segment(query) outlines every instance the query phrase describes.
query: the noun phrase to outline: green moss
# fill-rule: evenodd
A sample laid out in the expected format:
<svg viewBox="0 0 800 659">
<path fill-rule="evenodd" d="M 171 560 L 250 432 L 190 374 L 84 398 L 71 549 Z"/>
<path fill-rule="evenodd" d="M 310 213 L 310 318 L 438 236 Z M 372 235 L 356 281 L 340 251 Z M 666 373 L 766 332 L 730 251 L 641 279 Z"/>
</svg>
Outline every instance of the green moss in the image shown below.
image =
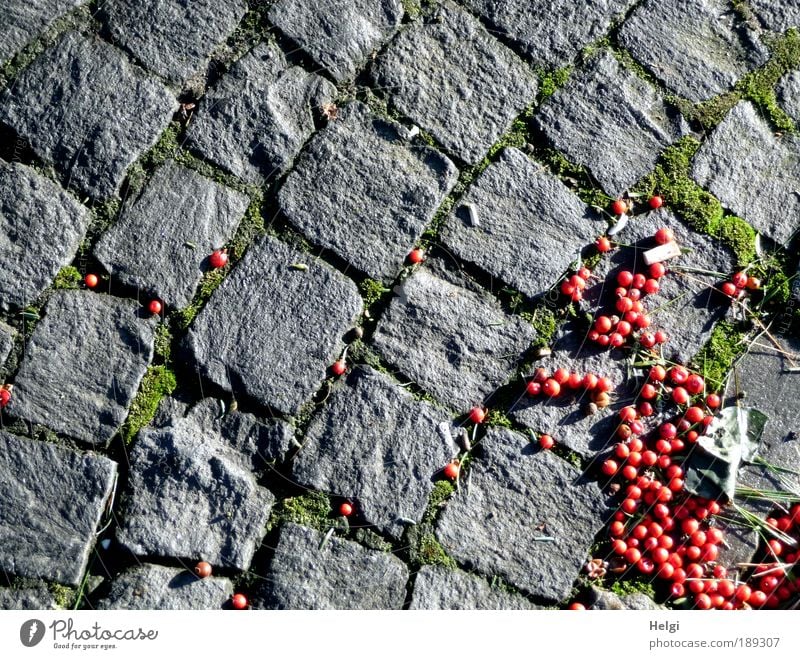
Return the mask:
<svg viewBox="0 0 800 659">
<path fill-rule="evenodd" d="M 558 322 L 555 314 L 553 310 L 546 306 L 540 306 L 535 309 L 530 321 L 537 333 L 536 344 L 540 346 L 549 345 L 553 338 L 558 326 Z"/>
<path fill-rule="evenodd" d="M 422 7 L 419 0 L 402 0 L 402 5 L 407 16 L 412 20 L 417 18 L 420 16 Z"/>
<path fill-rule="evenodd" d="M 655 77 L 649 72 L 637 61 L 632 57 L 628 51 L 621 48 L 613 48 L 611 51 L 613 55 L 622 66 L 650 84 L 655 87 L 659 87 L 659 84 Z"/>
<path fill-rule="evenodd" d="M 653 599 L 657 596 L 651 580 L 641 577 L 630 577 L 632 578 L 619 579 L 611 584 L 610 589 L 612 592 L 621 597 L 633 594 L 641 593 Z"/>
<path fill-rule="evenodd" d="M 551 71 L 539 73 L 539 84 L 538 101 L 540 104 L 552 96 L 555 92 L 566 84 L 573 69 L 574 68 L 570 65 Z"/>
<path fill-rule="evenodd" d="M 410 554 L 412 562 L 415 567 L 425 565 L 442 565 L 452 569 L 456 569 L 457 565 L 453 558 L 448 555 L 433 533 L 434 532 L 428 532 L 421 535 L 417 544 L 411 548 Z"/>
<path fill-rule="evenodd" d="M 139 390 L 131 405 L 128 417 L 119 432 L 126 444 L 130 443 L 141 428 L 151 421 L 162 398 L 172 393 L 178 385 L 174 374 L 166 365 L 150 366 L 142 380 Z"/>
<path fill-rule="evenodd" d="M 536 151 L 536 158 L 547 166 L 554 174 L 570 183 L 583 202 L 590 206 L 601 208 L 607 208 L 613 200 L 611 196 L 605 193 L 600 187 L 596 186 L 586 167 L 573 163 L 557 150 L 551 147 L 545 147 Z"/>
<path fill-rule="evenodd" d="M 48 589 L 53 598 L 56 605 L 59 609 L 70 609 L 74 606 L 77 594 L 75 589 L 61 584 L 52 583 L 48 585 Z"/>
<path fill-rule="evenodd" d="M 263 202 L 263 195 L 260 190 L 251 192 L 251 201 L 229 245 L 229 252 L 230 256 L 234 261 L 242 258 L 247 248 L 256 237 L 265 234 L 265 225 L 261 211 L 261 207 Z"/>
<path fill-rule="evenodd" d="M 446 552 L 434 535 L 434 524 L 440 510 L 446 500 L 454 493 L 455 489 L 452 483 L 448 481 L 437 481 L 431 494 L 427 508 L 420 523 L 409 528 L 406 538 L 408 543 L 409 559 L 413 567 L 417 568 L 423 565 L 442 565 L 453 569 L 457 567 L 456 563 Z"/>
<path fill-rule="evenodd" d="M 366 364 L 375 370 L 386 374 L 391 375 L 390 371 L 385 367 L 377 353 L 360 338 L 349 345 L 348 352 L 349 359 L 354 363 Z"/>
<path fill-rule="evenodd" d="M 512 422 L 506 414 L 500 410 L 496 409 L 490 409 L 487 415 L 484 423 L 488 426 L 498 426 L 508 428 L 512 428 L 513 426 Z"/>
<path fill-rule="evenodd" d="M 430 523 L 434 521 L 441 507 L 452 495 L 455 491 L 455 487 L 450 481 L 438 480 L 435 484 L 429 499 L 428 505 L 423 516 L 423 523 Z"/>
<path fill-rule="evenodd" d="M 746 333 L 729 321 L 721 321 L 715 326 L 709 339 L 692 361 L 692 367 L 706 378 L 708 391 L 721 391 L 726 377 L 736 359 L 747 350 Z"/>
<path fill-rule="evenodd" d="M 165 323 L 160 323 L 156 330 L 154 340 L 154 353 L 158 356 L 165 362 L 169 362 L 171 354 L 172 334 L 169 326 Z"/>
<path fill-rule="evenodd" d="M 364 528 L 358 528 L 352 531 L 352 539 L 360 544 L 372 549 L 385 552 L 392 552 L 394 549 L 392 545 L 372 530 Z"/>
<path fill-rule="evenodd" d="M 187 329 L 198 313 L 216 289 L 223 281 L 230 266 L 223 268 L 211 270 L 204 274 L 199 288 L 192 301 L 187 307 L 173 312 L 173 315 L 179 328 L 183 330 Z"/>
<path fill-rule="evenodd" d="M 368 278 L 366 278 L 361 282 L 360 287 L 364 301 L 365 308 L 369 308 L 380 300 L 383 295 L 390 292 L 390 289 L 384 286 L 381 282 Z"/>
<path fill-rule="evenodd" d="M 296 523 L 322 531 L 330 527 L 332 521 L 330 516 L 332 508 L 329 497 L 321 492 L 311 491 L 305 494 L 284 499 L 275 505 L 267 525 L 267 531 L 271 530 L 286 522 Z"/>
<path fill-rule="evenodd" d="M 82 278 L 79 271 L 74 266 L 66 266 L 61 269 L 56 276 L 53 283 L 53 288 L 60 290 L 78 289 Z"/>
</svg>

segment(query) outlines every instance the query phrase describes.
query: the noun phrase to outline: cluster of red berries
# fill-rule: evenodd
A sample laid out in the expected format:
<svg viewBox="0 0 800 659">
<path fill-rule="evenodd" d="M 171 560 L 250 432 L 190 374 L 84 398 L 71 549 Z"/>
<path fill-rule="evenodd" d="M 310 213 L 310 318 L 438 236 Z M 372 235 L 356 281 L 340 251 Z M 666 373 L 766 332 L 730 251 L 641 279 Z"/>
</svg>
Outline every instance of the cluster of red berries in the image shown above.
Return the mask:
<svg viewBox="0 0 800 659">
<path fill-rule="evenodd" d="M 0 409 L 1 409 L 7 406 L 11 398 L 11 390 L 9 389 L 10 385 L 0 387 Z"/>
<path fill-rule="evenodd" d="M 566 279 L 561 284 L 560 289 L 563 294 L 569 296 L 574 303 L 582 300 L 584 291 L 591 276 L 591 269 L 582 266 L 577 272 Z"/>
<path fill-rule="evenodd" d="M 666 342 L 668 337 L 662 330 L 649 331 L 652 321 L 645 311 L 644 296 L 657 294 L 660 289 L 659 281 L 666 273 L 666 267 L 661 263 L 654 263 L 648 267 L 647 275 L 626 270 L 619 272 L 616 278 L 617 287 L 615 291 L 615 313 L 598 315 L 587 337 L 603 347 L 623 347 L 639 330 L 638 339 L 643 347 L 650 348 Z M 659 244 L 665 244 L 673 240 L 672 231 L 666 228 L 660 228 L 654 237 Z"/>
<path fill-rule="evenodd" d="M 526 385 L 526 392 L 532 396 L 544 395 L 548 397 L 555 397 L 568 390 L 573 391 L 581 389 L 598 393 L 604 393 L 609 391 L 613 388 L 613 384 L 609 378 L 604 376 L 598 376 L 593 373 L 580 374 L 561 367 L 557 369 L 549 376 L 544 368 L 537 368 L 532 379 Z"/>
<path fill-rule="evenodd" d="M 720 285 L 720 290 L 727 296 L 733 299 L 738 299 L 744 295 L 745 289 L 750 290 L 756 290 L 760 288 L 761 284 L 760 280 L 753 276 L 748 276 L 744 271 L 735 273 L 730 280 Z"/>
<path fill-rule="evenodd" d="M 631 199 L 616 198 L 611 205 L 611 210 L 614 215 L 621 215 L 630 212 L 633 208 L 633 203 Z M 657 194 L 649 198 L 648 203 L 649 207 L 654 210 L 660 208 L 663 204 L 663 198 Z"/>
</svg>

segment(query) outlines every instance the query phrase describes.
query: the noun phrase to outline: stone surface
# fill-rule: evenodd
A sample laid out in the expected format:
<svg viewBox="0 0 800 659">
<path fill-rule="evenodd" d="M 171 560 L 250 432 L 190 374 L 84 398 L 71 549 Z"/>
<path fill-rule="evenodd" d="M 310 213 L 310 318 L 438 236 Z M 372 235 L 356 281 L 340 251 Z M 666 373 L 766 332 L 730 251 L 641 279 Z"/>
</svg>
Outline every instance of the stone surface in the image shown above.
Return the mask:
<svg viewBox="0 0 800 659">
<path fill-rule="evenodd" d="M 43 583 L 40 587 L 26 587 L 18 589 L 14 588 L 0 588 L 0 610 L 6 611 L 13 610 L 45 610 L 58 608 L 52 595 Z"/>
<path fill-rule="evenodd" d="M 409 609 L 446 610 L 523 610 L 537 608 L 522 596 L 491 587 L 489 583 L 480 577 L 459 570 L 438 566 L 423 566 L 416 575 Z"/>
<path fill-rule="evenodd" d="M 228 578 L 212 577 L 200 579 L 193 573 L 187 570 L 150 564 L 141 564 L 122 572 L 113 579 L 109 592 L 106 597 L 96 603 L 97 609 L 153 610 L 221 609 L 233 593 L 233 585 Z"/>
<path fill-rule="evenodd" d="M 595 610 L 663 610 L 665 607 L 658 605 L 646 595 L 642 593 L 632 593 L 624 596 L 620 596 L 610 591 L 603 590 L 596 587 L 592 587 L 589 595 L 588 608 Z"/>
<path fill-rule="evenodd" d="M 482 402 L 511 376 L 518 361 L 535 337 L 535 330 L 527 321 L 504 313 L 497 302 L 439 278 L 425 269 L 418 269 L 412 276 L 405 280 L 378 324 L 373 337 L 373 344 L 382 355 L 404 375 L 438 398 L 443 403 L 463 412 Z"/>
<path fill-rule="evenodd" d="M 222 248 L 232 236 L 249 203 L 247 196 L 210 180 L 169 160 L 157 170 L 137 199 L 124 208 L 118 220 L 101 237 L 94 250 L 94 254 L 107 271 L 128 286 L 134 287 L 146 295 L 160 299 L 170 308 L 181 308 L 189 304 L 204 272 L 211 269 L 207 258 L 216 249 Z"/>
<path fill-rule="evenodd" d="M 270 9 L 268 15 L 270 21 L 297 43 L 337 80 L 351 78 L 361 69 L 368 59 L 398 28 L 403 15 L 403 8 L 400 0 L 351 0 L 347 2 L 315 2 L 311 0 L 278 0 Z"/>
<path fill-rule="evenodd" d="M 11 351 L 13 344 L 15 333 L 14 329 L 2 322 L 0 322 L 0 368 L 1 368 Z"/>
<path fill-rule="evenodd" d="M 574 194 L 563 183 L 517 149 L 509 148 L 503 151 L 498 161 L 489 166 L 470 187 L 446 222 L 440 238 L 448 250 L 460 258 L 478 266 L 487 273 L 532 298 L 544 293 L 555 284 L 584 247 L 605 231 L 606 225 Z M 477 222 L 475 226 L 466 205 L 471 204 Z"/>
<path fill-rule="evenodd" d="M 490 428 L 481 444 L 483 456 L 472 463 L 470 492 L 462 489 L 452 497 L 440 516 L 436 533 L 445 550 L 459 562 L 484 574 L 499 575 L 512 585 L 537 597 L 560 601 L 567 597 L 586 559 L 595 535 L 603 527 L 606 508 L 598 486 L 581 480 L 579 471 L 549 451 L 541 451 L 524 437 L 507 429 Z M 555 541 L 538 541 L 542 537 L 550 537 Z"/>
<path fill-rule="evenodd" d="M 130 472 L 117 541 L 136 556 L 169 556 L 194 561 L 202 559 L 216 566 L 246 570 L 265 533 L 265 526 L 275 499 L 271 492 L 259 485 L 251 471 L 253 456 L 240 451 L 238 446 L 226 440 L 208 420 L 202 405 L 187 416 L 174 418 L 170 424 L 160 428 L 144 428 L 138 435 L 130 455 Z"/>
<path fill-rule="evenodd" d="M 0 63 L 11 58 L 26 45 L 35 38 L 52 22 L 72 9 L 85 3 L 88 0 L 39 0 L 33 3 L 26 0 L 6 0 L 3 4 L 3 9 L 0 15 Z"/>
<path fill-rule="evenodd" d="M 258 597 L 267 609 L 310 609 L 319 610 L 342 609 L 401 609 L 405 598 L 408 568 L 390 553 L 367 549 L 354 542 L 333 537 L 324 542 L 324 535 L 318 531 L 288 522 L 282 528 L 271 564 Z"/>
<path fill-rule="evenodd" d="M 776 136 L 767 122 L 752 104 L 742 100 L 728 114 L 704 143 L 694 159 L 692 176 L 701 185 L 709 190 L 729 209 L 752 224 L 758 231 L 780 243 L 788 242 L 798 227 L 797 217 L 800 212 L 800 199 L 796 192 L 800 187 L 800 139 L 789 135 Z"/>
<path fill-rule="evenodd" d="M 16 375 L 14 393 L 7 409 L 10 414 L 91 444 L 106 445 L 126 418 L 128 410 L 152 357 L 155 320 L 143 317 L 140 306 L 132 301 L 81 291 L 70 291 L 54 294 L 45 307 L 43 319 L 38 322 L 27 346 L 20 370 Z"/>
<path fill-rule="evenodd" d="M 370 277 L 387 281 L 394 280 L 405 258 L 456 181 L 458 173 L 453 164 L 438 152 L 427 147 L 411 147 L 404 138 L 405 132 L 400 125 L 374 116 L 361 103 L 351 103 L 340 111 L 340 117 L 315 137 L 301 156 L 279 192 L 279 204 L 289 220 L 315 244 L 331 250 Z"/>
<path fill-rule="evenodd" d="M 795 71 L 781 78 L 776 88 L 776 94 L 780 105 L 784 110 L 796 122 L 800 122 L 800 71 Z"/>
<path fill-rule="evenodd" d="M 178 102 L 162 86 L 133 67 L 117 49 L 95 38 L 86 38 L 72 31 L 38 58 L 17 77 L 13 85 L 0 94 L 0 120 L 28 140 L 35 153 L 46 162 L 53 164 L 69 185 L 96 198 L 105 198 L 117 192 L 130 164 L 155 143 L 169 122 Z"/>
<path fill-rule="evenodd" d="M 196 116 L 190 124 L 187 133 L 187 145 L 214 163 L 248 182 L 257 184 L 286 170 L 300 149 L 314 130 L 314 112 L 333 100 L 336 94 L 335 87 L 320 76 L 308 73 L 299 66 L 289 66 L 283 53 L 273 44 L 260 44 L 240 59 L 212 90 L 201 99 Z"/>
<path fill-rule="evenodd" d="M 124 47 L 149 69 L 174 83 L 181 83 L 204 66 L 214 48 L 233 32 L 247 10 L 247 0 L 105 0 L 101 6 L 102 15 L 114 43 Z"/>
<path fill-rule="evenodd" d="M 295 414 L 307 399 L 311 397 L 326 375 L 326 370 L 336 359 L 344 346 L 342 338 L 361 312 L 363 304 L 355 284 L 325 264 L 271 237 L 264 237 L 250 247 L 244 258 L 216 291 L 191 328 L 187 342 L 202 375 L 226 390 L 252 398 L 264 405 L 286 414 Z M 307 265 L 306 271 L 291 267 L 299 263 Z"/>
<path fill-rule="evenodd" d="M 43 177 L 30 167 L 17 163 L 0 162 L 0 261 L 4 264 L 0 272 L 0 309 L 22 308 L 34 302 L 50 284 L 60 269 L 72 261 L 91 219 L 87 210 L 52 181 Z"/>
<path fill-rule="evenodd" d="M 335 387 L 323 408 L 312 420 L 302 449 L 293 461 L 292 474 L 297 483 L 357 501 L 356 506 L 369 523 L 399 538 L 405 524 L 402 519 L 420 521 L 434 486 L 433 478 L 457 453 L 456 448 L 439 434 L 437 426 L 448 421 L 448 414 L 414 398 L 383 375 L 363 365 L 354 369 L 344 383 Z"/>
<path fill-rule="evenodd" d="M 649 0 L 638 6 L 625 22 L 619 34 L 620 43 L 673 91 L 694 102 L 700 102 L 731 89 L 742 76 L 768 59 L 769 53 L 740 22 L 729 3 L 722 0 Z"/>
<path fill-rule="evenodd" d="M 463 161 L 472 164 L 479 162 L 494 143 L 509 129 L 514 118 L 536 99 L 537 83 L 532 71 L 510 50 L 492 37 L 478 21 L 447 0 L 424 22 L 413 23 L 391 42 L 378 61 L 373 71 L 375 83 L 386 90 L 392 103 L 403 113 L 426 129 L 447 149 Z"/>
<path fill-rule="evenodd" d="M 534 65 L 548 69 L 553 69 L 569 64 L 581 50 L 607 33 L 614 19 L 621 16 L 634 4 L 636 0 L 593 0 L 589 2 L 576 2 L 572 0 L 462 0 L 463 4 L 482 17 L 496 29 L 497 33 L 510 40 L 529 57 Z"/>
<path fill-rule="evenodd" d="M 655 166 L 659 154 L 686 131 L 685 121 L 671 114 L 658 93 L 651 85 L 621 65 L 610 52 L 600 51 L 582 68 L 573 73 L 569 81 L 541 106 L 535 120 L 552 144 L 576 164 L 586 166 L 608 194 L 616 196 L 630 187 Z"/>
<path fill-rule="evenodd" d="M 95 540 L 95 533 L 116 480 L 116 463 L 104 457 L 79 453 L 45 442 L 21 438 L 0 430 L 0 569 L 9 574 L 24 577 L 39 578 L 74 586 L 80 583 Z"/>
<path fill-rule="evenodd" d="M 748 4 L 753 10 L 767 28 L 777 32 L 783 32 L 791 27 L 800 27 L 800 5 L 794 0 L 749 0 Z"/>
</svg>

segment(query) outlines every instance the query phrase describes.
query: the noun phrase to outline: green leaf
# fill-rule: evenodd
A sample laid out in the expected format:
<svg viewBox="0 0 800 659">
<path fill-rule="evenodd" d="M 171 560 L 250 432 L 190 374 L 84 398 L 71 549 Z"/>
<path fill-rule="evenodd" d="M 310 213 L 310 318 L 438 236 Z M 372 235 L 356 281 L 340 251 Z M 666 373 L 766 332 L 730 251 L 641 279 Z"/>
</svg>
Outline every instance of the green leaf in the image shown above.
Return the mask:
<svg viewBox="0 0 800 659">
<path fill-rule="evenodd" d="M 694 449 L 685 463 L 685 486 L 688 491 L 706 498 L 716 499 L 723 495 L 730 499 L 734 497 L 738 470 L 742 463 L 752 463 L 757 455 L 762 434 L 768 417 L 756 409 L 734 406 L 723 409 L 708 428 L 706 434 L 700 437 Z"/>
</svg>

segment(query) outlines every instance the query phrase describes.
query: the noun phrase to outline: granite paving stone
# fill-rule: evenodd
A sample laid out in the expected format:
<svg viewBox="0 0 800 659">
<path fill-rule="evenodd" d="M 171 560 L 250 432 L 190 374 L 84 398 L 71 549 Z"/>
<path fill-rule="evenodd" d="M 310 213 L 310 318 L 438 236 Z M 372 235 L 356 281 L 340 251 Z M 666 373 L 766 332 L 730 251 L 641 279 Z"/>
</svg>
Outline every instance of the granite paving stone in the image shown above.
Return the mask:
<svg viewBox="0 0 800 659">
<path fill-rule="evenodd" d="M 243 259 L 215 292 L 190 329 L 187 341 L 201 375 L 235 395 L 243 394 L 270 408 L 286 414 L 295 414 L 312 395 L 326 376 L 326 369 L 336 360 L 344 346 L 342 338 L 362 312 L 363 304 L 354 283 L 324 263 L 271 237 L 263 237 L 251 246 Z M 299 264 L 307 269 L 292 267 Z"/>
<path fill-rule="evenodd" d="M 538 608 L 522 596 L 491 587 L 489 583 L 480 577 L 462 571 L 441 566 L 423 566 L 416 575 L 413 590 L 413 594 L 409 609 L 416 610 L 525 610 Z"/>
<path fill-rule="evenodd" d="M 464 5 L 487 21 L 493 28 L 492 33 L 514 42 L 516 47 L 522 50 L 534 65 L 546 69 L 560 68 L 570 63 L 582 49 L 606 34 L 614 21 L 635 4 L 635 0 L 593 0 L 589 2 L 575 2 L 571 0 L 461 0 Z"/>
<path fill-rule="evenodd" d="M 796 192 L 800 187 L 800 139 L 790 135 L 776 135 L 766 120 L 749 101 L 740 101 L 728 114 L 701 147 L 694 159 L 692 175 L 695 180 L 718 198 L 722 204 L 747 221 L 762 234 L 782 244 L 788 242 L 798 228 L 797 216 L 800 211 L 800 198 Z"/>
<path fill-rule="evenodd" d="M 451 161 L 430 147 L 412 147 L 406 140 L 406 131 L 398 124 L 372 115 L 364 105 L 354 102 L 341 109 L 340 117 L 317 135 L 302 154 L 280 190 L 278 198 L 281 209 L 291 222 L 315 244 L 331 250 L 370 277 L 388 282 L 395 278 L 405 258 L 432 219 L 437 209 L 456 181 L 458 172 Z"/>
<path fill-rule="evenodd" d="M 257 596 L 266 609 L 307 609 L 322 610 L 339 609 L 358 610 L 381 609 L 401 609 L 405 598 L 408 570 L 404 563 L 390 553 L 368 549 L 352 541 L 333 537 L 324 542 L 324 535 L 316 530 L 288 522 L 282 527 L 268 573 Z"/>
<path fill-rule="evenodd" d="M 197 113 L 187 130 L 187 142 L 190 147 L 214 163 L 250 183 L 258 184 L 285 171 L 314 130 L 314 113 L 336 96 L 336 88 L 321 76 L 307 72 L 299 66 L 290 66 L 280 49 L 273 44 L 260 44 L 240 59 L 212 90 L 201 99 Z"/>
<path fill-rule="evenodd" d="M 651 71 L 674 92 L 694 102 L 705 101 L 716 95 L 730 90 L 739 79 L 754 68 L 763 64 L 769 57 L 769 52 L 739 20 L 729 3 L 722 0 L 648 0 L 637 7 L 623 25 L 619 35 L 620 44 Z"/>
<path fill-rule="evenodd" d="M 511 376 L 518 362 L 535 337 L 533 326 L 519 317 L 505 314 L 497 302 L 442 279 L 425 269 L 418 269 L 412 276 L 405 280 L 377 325 L 372 343 L 387 361 L 442 402 L 464 412 L 481 403 Z"/>
<path fill-rule="evenodd" d="M 795 71 L 783 77 L 779 82 L 776 89 L 776 93 L 779 104 L 790 117 L 796 122 L 800 122 L 800 71 Z"/>
<path fill-rule="evenodd" d="M 292 476 L 300 484 L 352 500 L 368 522 L 398 538 L 406 525 L 403 520 L 421 521 L 434 485 L 433 479 L 457 452 L 456 447 L 438 432 L 439 425 L 449 420 L 449 414 L 424 402 L 419 401 L 384 375 L 366 366 L 358 366 L 348 375 L 345 382 L 336 386 L 321 411 L 312 419 L 302 449 L 293 460 Z"/>
<path fill-rule="evenodd" d="M 534 596 L 560 602 L 569 595 L 574 582 L 586 560 L 595 535 L 603 526 L 606 507 L 597 484 L 582 481 L 580 471 L 549 451 L 542 451 L 523 436 L 503 428 L 490 428 L 481 444 L 483 456 L 471 463 L 471 486 L 468 494 L 464 488 L 453 496 L 439 518 L 436 534 L 448 554 L 467 567 L 488 575 L 499 575 L 512 585 Z M 536 541 L 541 535 L 554 538 L 553 542 Z"/>
<path fill-rule="evenodd" d="M 180 84 L 205 65 L 215 47 L 233 32 L 247 10 L 247 0 L 105 0 L 101 6 L 101 13 L 114 43 L 124 47 L 150 70 L 176 84 Z"/>
<path fill-rule="evenodd" d="M 221 609 L 231 597 L 234 589 L 230 579 L 223 577 L 210 577 L 201 579 L 188 570 L 144 563 L 128 569 L 113 578 L 109 592 L 106 597 L 96 603 L 96 608 L 103 610 L 121 609 L 130 610 L 200 610 Z"/>
<path fill-rule="evenodd" d="M 249 204 L 247 196 L 204 177 L 172 161 L 167 161 L 155 173 L 139 196 L 123 209 L 118 220 L 101 237 L 94 249 L 95 256 L 108 272 L 125 284 L 162 301 L 170 308 L 181 308 L 189 304 L 204 272 L 210 269 L 207 258 L 216 249 L 222 248 L 232 236 Z"/>
<path fill-rule="evenodd" d="M 650 597 L 642 593 L 632 593 L 622 596 L 618 595 L 611 591 L 604 590 L 593 586 L 589 592 L 588 608 L 595 610 L 662 610 L 664 607 L 655 603 Z"/>
<path fill-rule="evenodd" d="M 749 0 L 748 5 L 756 14 L 767 28 L 776 32 L 783 32 L 792 27 L 800 27 L 800 5 L 794 0 Z"/>
<path fill-rule="evenodd" d="M 446 149 L 465 162 L 472 164 L 480 162 L 488 150 L 511 126 L 513 120 L 536 99 L 537 81 L 532 71 L 509 49 L 491 36 L 477 20 L 451 2 L 445 0 L 425 22 L 416 22 L 398 34 L 381 55 L 373 70 L 374 81 L 387 93 L 393 105 L 432 134 Z"/>
<path fill-rule="evenodd" d="M 0 430 L 0 569 L 9 574 L 22 577 L 41 578 L 75 587 L 80 583 L 95 540 L 95 534 L 116 480 L 116 463 L 102 456 L 78 453 L 46 442 L 22 438 Z"/>
<path fill-rule="evenodd" d="M 33 3 L 26 0 L 6 0 L 3 4 L 3 10 L 0 14 L 0 63 L 11 58 L 25 46 L 32 41 L 54 21 L 74 8 L 86 3 L 88 0 L 39 0 Z"/>
<path fill-rule="evenodd" d="M 608 194 L 617 196 L 653 169 L 660 153 L 689 130 L 684 121 L 669 110 L 657 90 L 633 72 L 623 67 L 609 51 L 599 51 L 580 69 L 574 72 L 569 81 L 542 105 L 535 118 L 536 123 L 552 144 L 576 164 L 585 166 Z"/>
<path fill-rule="evenodd" d="M 351 0 L 347 2 L 314 2 L 310 0 L 279 0 L 269 9 L 268 19 L 285 34 L 300 45 L 315 61 L 338 81 L 354 77 L 367 61 L 399 27 L 403 14 L 402 0 Z"/>
<path fill-rule="evenodd" d="M 25 164 L 0 162 L 0 260 L 3 264 L 0 274 L 0 309 L 22 308 L 34 302 L 51 283 L 60 269 L 72 261 L 89 224 L 91 217 L 86 209 L 57 185 Z"/>
<path fill-rule="evenodd" d="M 46 586 L 43 584 L 37 587 L 11 588 L 0 588 L 0 610 L 4 611 L 15 610 L 50 610 L 58 608 L 54 598 Z"/>
<path fill-rule="evenodd" d="M 470 187 L 446 221 L 441 234 L 441 240 L 447 250 L 533 299 L 549 290 L 577 257 L 581 249 L 605 232 L 606 224 L 558 179 L 517 149 L 507 148 L 501 153 L 500 158 L 486 169 Z"/>
<path fill-rule="evenodd" d="M 44 316 L 36 325 L 15 380 L 13 396 L 6 410 L 12 415 L 94 445 L 106 445 L 122 424 L 152 357 L 155 320 L 143 317 L 141 309 L 135 302 L 82 291 L 64 291 L 52 295 L 44 310 Z"/>
<path fill-rule="evenodd" d="M 16 333 L 14 329 L 8 325 L 0 321 L 0 369 L 10 353 L 13 346 L 14 338 Z"/>
<path fill-rule="evenodd" d="M 122 521 L 117 533 L 118 542 L 135 556 L 165 556 L 194 560 L 204 560 L 214 565 L 228 568 L 247 569 L 265 533 L 265 528 L 275 497 L 270 491 L 258 484 L 251 470 L 253 457 L 225 438 L 200 410 L 197 414 L 174 418 L 170 424 L 160 428 L 145 428 L 139 432 L 130 454 L 130 476 L 122 508 Z"/>
<path fill-rule="evenodd" d="M 128 167 L 146 150 L 154 144 L 177 108 L 177 101 L 165 88 L 130 64 L 119 50 L 96 38 L 86 37 L 70 31 L 56 44 L 43 53 L 0 94 L 0 119 L 28 141 L 35 153 L 47 163 L 53 164 L 69 185 L 96 198 L 106 198 L 118 192 Z"/>
</svg>

